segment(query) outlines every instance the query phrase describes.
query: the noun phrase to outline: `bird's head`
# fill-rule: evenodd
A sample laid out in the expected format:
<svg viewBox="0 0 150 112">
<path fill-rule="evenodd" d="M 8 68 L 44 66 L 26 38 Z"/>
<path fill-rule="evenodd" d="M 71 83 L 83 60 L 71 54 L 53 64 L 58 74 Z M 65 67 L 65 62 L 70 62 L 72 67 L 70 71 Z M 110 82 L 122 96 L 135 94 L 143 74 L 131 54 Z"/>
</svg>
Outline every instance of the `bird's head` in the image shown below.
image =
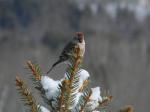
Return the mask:
<svg viewBox="0 0 150 112">
<path fill-rule="evenodd" d="M 84 40 L 84 36 L 83 32 L 76 32 L 74 39 L 80 43 L 82 43 Z"/>
</svg>

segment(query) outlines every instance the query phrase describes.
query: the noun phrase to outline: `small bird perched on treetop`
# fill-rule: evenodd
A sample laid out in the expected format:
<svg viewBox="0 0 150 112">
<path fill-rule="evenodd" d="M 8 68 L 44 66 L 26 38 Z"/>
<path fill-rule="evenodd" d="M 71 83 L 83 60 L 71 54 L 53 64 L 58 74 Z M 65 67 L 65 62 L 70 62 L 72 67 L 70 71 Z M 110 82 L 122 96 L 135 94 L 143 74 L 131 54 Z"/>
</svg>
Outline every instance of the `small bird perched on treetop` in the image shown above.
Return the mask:
<svg viewBox="0 0 150 112">
<path fill-rule="evenodd" d="M 61 55 L 59 57 L 58 61 L 55 62 L 52 66 L 47 73 L 47 74 L 58 64 L 62 62 L 64 62 L 70 59 L 74 54 L 75 47 L 76 49 L 77 47 L 81 50 L 80 51 L 79 55 L 82 57 L 84 56 L 85 50 L 85 45 L 84 34 L 81 32 L 76 32 L 74 38 L 73 36 L 73 40 L 71 41 L 66 45 L 61 53 Z"/>
</svg>

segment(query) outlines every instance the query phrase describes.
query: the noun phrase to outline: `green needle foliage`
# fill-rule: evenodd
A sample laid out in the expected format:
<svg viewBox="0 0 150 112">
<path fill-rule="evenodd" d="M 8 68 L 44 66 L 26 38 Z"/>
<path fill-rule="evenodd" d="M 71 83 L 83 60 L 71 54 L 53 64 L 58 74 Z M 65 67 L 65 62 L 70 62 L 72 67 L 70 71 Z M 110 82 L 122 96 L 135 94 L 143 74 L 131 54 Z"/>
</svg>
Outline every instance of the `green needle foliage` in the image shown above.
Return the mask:
<svg viewBox="0 0 150 112">
<path fill-rule="evenodd" d="M 30 111 L 33 112 L 40 112 L 36 102 L 32 94 L 28 88 L 27 87 L 23 80 L 18 77 L 16 77 L 16 86 L 21 96 L 22 96 L 21 99 L 24 103 L 24 104 L 28 106 Z"/>
<path fill-rule="evenodd" d="M 112 99 L 112 97 L 109 93 L 103 96 L 100 95 L 100 91 L 98 86 L 97 91 L 94 91 L 97 89 L 93 89 L 89 88 L 89 76 L 88 72 L 82 69 L 81 68 L 83 56 L 82 58 L 79 54 L 80 50 L 79 48 L 75 48 L 74 53 L 68 62 L 68 67 L 67 67 L 65 75 L 61 80 L 55 81 L 51 78 L 43 75 L 40 68 L 38 64 L 33 64 L 31 61 L 27 61 L 27 67 L 29 70 L 31 74 L 31 78 L 36 89 L 40 91 L 42 97 L 49 107 L 48 109 L 38 104 L 37 103 L 34 97 L 31 93 L 28 88 L 25 84 L 25 82 L 18 77 L 16 77 L 16 85 L 18 89 L 18 92 L 21 94 L 23 102 L 30 108 L 30 112 L 108 112 L 107 107 L 109 103 Z M 122 109 L 118 112 L 133 112 L 133 109 L 130 108 Z M 83 76 L 87 78 L 83 79 Z"/>
</svg>

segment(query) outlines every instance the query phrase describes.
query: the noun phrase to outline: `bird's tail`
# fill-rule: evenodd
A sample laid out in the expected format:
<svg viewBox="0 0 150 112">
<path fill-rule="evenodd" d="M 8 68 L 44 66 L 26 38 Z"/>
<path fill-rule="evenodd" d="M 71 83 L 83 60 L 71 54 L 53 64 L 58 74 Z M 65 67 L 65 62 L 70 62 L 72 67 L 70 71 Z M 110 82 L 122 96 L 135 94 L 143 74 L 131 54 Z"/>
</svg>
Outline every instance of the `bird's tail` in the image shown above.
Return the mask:
<svg viewBox="0 0 150 112">
<path fill-rule="evenodd" d="M 52 67 L 48 70 L 47 74 L 49 74 L 56 65 L 64 61 L 60 59 L 52 65 Z"/>
</svg>

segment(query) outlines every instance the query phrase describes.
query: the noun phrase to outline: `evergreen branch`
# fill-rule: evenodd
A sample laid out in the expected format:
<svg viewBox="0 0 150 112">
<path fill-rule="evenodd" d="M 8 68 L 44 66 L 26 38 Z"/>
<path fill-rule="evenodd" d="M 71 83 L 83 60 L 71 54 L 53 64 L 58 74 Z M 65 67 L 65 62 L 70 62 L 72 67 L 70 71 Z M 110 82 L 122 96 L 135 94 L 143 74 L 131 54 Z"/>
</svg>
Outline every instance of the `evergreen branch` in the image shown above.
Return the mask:
<svg viewBox="0 0 150 112">
<path fill-rule="evenodd" d="M 70 65 L 69 70 L 71 73 L 68 77 L 69 77 L 69 81 L 68 88 L 66 91 L 65 106 L 65 112 L 68 112 L 70 109 L 69 108 L 73 103 L 75 99 L 75 94 L 72 93 L 76 91 L 74 90 L 78 88 L 75 87 L 77 83 L 76 81 L 80 79 L 77 79 L 77 77 L 75 77 L 77 71 L 81 62 L 80 49 L 79 47 L 78 47 L 74 49 L 75 51 L 74 56 L 71 61 L 73 62 L 72 65 L 73 63 L 72 68 Z"/>
<path fill-rule="evenodd" d="M 90 80 L 86 80 L 82 83 L 84 84 L 80 87 L 78 92 L 82 92 L 88 87 L 89 81 Z"/>
<path fill-rule="evenodd" d="M 111 101 L 112 101 L 113 97 L 114 96 L 108 96 L 101 102 L 99 102 L 99 107 L 101 108 L 105 106 Z"/>
<path fill-rule="evenodd" d="M 83 93 L 85 94 L 83 97 L 84 102 L 82 106 L 81 104 L 81 108 L 79 112 L 84 112 L 84 107 L 85 109 L 86 105 L 90 99 L 90 98 L 92 94 L 92 90 L 89 91 L 91 92 L 87 92 Z"/>
<path fill-rule="evenodd" d="M 32 64 L 32 62 L 31 61 L 27 61 L 27 65 L 28 67 L 31 71 L 36 81 L 40 81 L 41 79 L 41 71 L 39 66 L 37 65 Z"/>
<path fill-rule="evenodd" d="M 33 64 L 30 60 L 28 61 L 27 62 L 27 66 L 30 70 L 32 74 L 32 77 L 31 78 L 34 84 L 36 89 L 40 91 L 41 91 L 41 85 L 39 81 L 41 80 L 41 71 L 40 67 L 36 64 Z"/>
<path fill-rule="evenodd" d="M 63 82 L 62 80 L 62 85 L 60 85 L 61 93 L 58 100 L 58 111 L 60 112 L 64 112 L 65 107 L 65 103 L 64 99 L 65 95 L 65 91 L 67 90 L 68 80 L 64 80 Z"/>
<path fill-rule="evenodd" d="M 25 103 L 25 105 L 27 105 L 31 108 L 31 112 L 38 112 L 39 110 L 38 106 L 37 105 L 35 100 L 34 99 L 34 98 L 29 90 L 25 84 L 23 80 L 18 77 L 16 77 L 16 85 L 20 94 L 22 95 L 22 99 Z"/>
<path fill-rule="evenodd" d="M 30 70 L 31 70 L 33 78 L 32 76 L 32 78 L 35 85 L 35 88 L 40 91 L 41 95 L 44 100 L 45 103 L 49 105 L 52 110 L 53 110 L 57 109 L 52 105 L 52 103 L 54 100 L 55 99 L 48 100 L 50 99 L 47 99 L 45 95 L 45 91 L 43 89 L 41 85 L 41 81 L 40 83 L 42 77 L 41 74 L 41 70 L 39 66 L 35 64 L 34 65 L 31 61 L 27 61 L 27 65 Z"/>
<path fill-rule="evenodd" d="M 41 76 L 42 78 L 41 74 L 41 70 L 39 66 L 35 64 L 34 65 L 31 61 L 27 61 L 27 65 L 29 69 L 30 69 L 32 73 L 32 77 L 35 87 L 39 92 L 40 90 L 41 95 L 44 100 L 44 102 L 50 106 L 53 110 L 55 109 L 52 105 L 52 101 L 47 99 L 45 95 L 45 93 L 43 89 L 42 88 L 40 81 L 41 81 Z"/>
<path fill-rule="evenodd" d="M 134 112 L 134 108 L 130 105 L 128 105 L 123 108 L 118 111 L 120 112 Z"/>
<path fill-rule="evenodd" d="M 42 96 L 44 100 L 50 107 L 50 111 L 44 107 L 37 104 L 34 98 L 26 85 L 23 80 L 22 80 L 18 77 L 16 77 L 16 86 L 18 90 L 21 95 L 24 102 L 26 106 L 29 106 L 30 111 L 33 112 L 51 112 L 49 111 L 56 112 L 95 112 L 98 108 L 99 110 L 100 108 L 101 112 L 106 112 L 105 108 L 112 99 L 113 98 L 112 96 L 107 94 L 102 98 L 100 94 L 101 94 L 100 87 L 97 87 L 89 89 L 88 84 L 89 84 L 89 80 L 88 79 L 90 75 L 89 74 L 86 70 L 82 69 L 81 68 L 82 59 L 84 54 L 84 46 L 85 48 L 84 41 L 84 37 L 82 33 L 77 33 L 77 37 L 73 38 L 80 42 L 76 46 L 76 42 L 70 43 L 74 45 L 72 46 L 71 44 L 71 52 L 67 52 L 70 48 L 65 49 L 66 51 L 61 52 L 66 56 L 61 58 L 69 58 L 69 63 L 67 69 L 66 68 L 65 78 L 64 78 L 60 80 L 56 81 L 51 78 L 47 76 L 42 76 L 40 67 L 36 64 L 34 64 L 30 61 L 27 61 L 27 66 L 31 73 L 32 78 L 36 89 L 40 91 Z M 118 112 L 134 112 L 134 110 L 132 106 L 128 106 L 124 108 L 119 110 Z M 83 42 L 83 47 L 79 45 L 82 45 Z"/>
</svg>

